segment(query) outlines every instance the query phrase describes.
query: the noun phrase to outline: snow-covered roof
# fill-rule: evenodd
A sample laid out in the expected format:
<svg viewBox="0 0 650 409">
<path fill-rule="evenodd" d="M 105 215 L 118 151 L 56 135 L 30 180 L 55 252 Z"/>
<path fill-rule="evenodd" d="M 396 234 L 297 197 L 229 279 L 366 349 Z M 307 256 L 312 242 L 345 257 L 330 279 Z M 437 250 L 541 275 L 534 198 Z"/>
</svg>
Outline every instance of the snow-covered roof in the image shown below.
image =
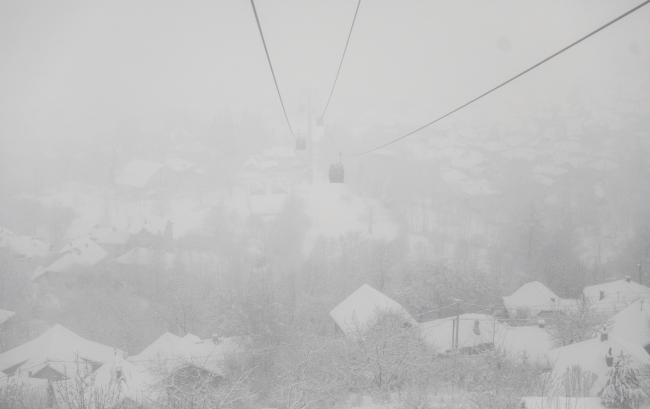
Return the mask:
<svg viewBox="0 0 650 409">
<path fill-rule="evenodd" d="M 650 333 L 648 330 L 648 323 L 650 323 L 650 302 L 641 300 L 638 300 L 626 308 L 621 311 L 612 318 L 613 323 L 610 332 L 610 334 L 624 340 L 636 343 L 646 347 L 650 342 Z"/>
<path fill-rule="evenodd" d="M 143 188 L 155 174 L 159 170 L 164 166 L 157 163 L 140 160 L 132 160 L 126 165 L 115 179 L 115 184 L 139 188 Z"/>
<path fill-rule="evenodd" d="M 602 405 L 599 397 L 523 397 L 521 401 L 521 408 L 524 409 L 606 409 L 605 405 Z"/>
<path fill-rule="evenodd" d="M 15 253 L 25 257 L 25 258 L 42 257 L 46 257 L 49 253 L 51 248 L 51 244 L 42 239 L 30 236 L 3 235 L 0 239 L 0 247 L 8 248 Z"/>
<path fill-rule="evenodd" d="M 74 268 L 83 267 L 91 267 L 97 264 L 107 256 L 108 252 L 102 248 L 97 244 L 88 238 L 78 238 L 66 244 L 61 251 L 62 257 L 58 259 L 45 268 L 43 272 L 67 272 Z M 36 279 L 37 274 L 35 270 L 34 275 Z"/>
<path fill-rule="evenodd" d="M 62 374 L 76 372 L 76 357 L 84 361 L 99 363 L 109 362 L 116 355 L 123 355 L 120 350 L 85 339 L 57 323 L 38 337 L 22 345 L 0 354 L 0 371 L 13 372 L 24 369 L 20 372 L 30 371 L 35 374 L 46 366 Z M 20 376 L 28 375 L 24 373 Z"/>
<path fill-rule="evenodd" d="M 375 318 L 377 313 L 383 311 L 389 311 L 403 314 L 406 321 L 414 325 L 418 325 L 414 318 L 406 311 L 402 305 L 365 283 L 332 310 L 330 311 L 330 315 L 336 324 L 345 334 L 352 335 L 358 330 L 363 331 Z"/>
<path fill-rule="evenodd" d="M 155 380 L 148 372 L 116 355 L 114 358 L 104 364 L 98 369 L 94 373 L 91 379 L 94 387 L 85 389 L 87 401 L 91 401 L 90 393 L 101 395 L 103 394 L 111 399 L 111 403 L 118 403 L 128 399 L 137 403 L 141 403 L 148 399 L 152 398 L 155 392 L 153 388 Z M 70 387 L 74 387 L 78 381 L 77 379 L 69 379 L 69 380 L 53 383 L 54 388 L 57 395 L 57 401 L 61 402 L 60 398 L 62 391 L 69 390 Z"/>
<path fill-rule="evenodd" d="M 6 236 L 16 236 L 16 234 L 9 230 L 1 226 L 0 227 L 0 239 L 1 239 Z"/>
<path fill-rule="evenodd" d="M 171 223 L 167 218 L 149 215 L 141 215 L 141 214 L 132 218 L 129 223 L 128 232 L 131 235 L 137 235 L 144 230 L 148 232 L 153 235 L 163 235 L 167 227 L 168 223 Z"/>
<path fill-rule="evenodd" d="M 458 348 L 472 348 L 487 344 L 492 344 L 499 339 L 507 328 L 507 326 L 498 322 L 495 318 L 489 315 L 469 313 L 471 314 L 460 314 L 460 324 L 458 330 Z M 441 353 L 452 351 L 452 329 L 454 325 L 455 316 L 446 318 L 425 322 L 420 324 L 420 329 L 425 340 L 428 344 L 437 349 Z M 478 324 L 478 333 L 474 331 Z"/>
<path fill-rule="evenodd" d="M 622 279 L 606 283 L 589 286 L 583 289 L 583 295 L 594 302 L 606 303 L 610 304 L 615 303 L 621 303 L 630 304 L 639 299 L 650 299 L 650 288 L 627 279 Z M 604 297 L 601 301 L 600 296 L 601 290 L 604 294 Z"/>
<path fill-rule="evenodd" d="M 124 265 L 138 265 L 153 268 L 161 267 L 167 269 L 173 267 L 175 259 L 174 253 L 161 252 L 146 248 L 136 247 L 116 259 L 116 263 Z"/>
<path fill-rule="evenodd" d="M 181 338 L 171 333 L 167 332 L 138 354 L 128 357 L 129 361 L 137 365 L 146 367 L 153 362 L 162 361 L 173 365 L 185 360 L 189 361 L 193 359 L 199 359 L 205 355 L 204 350 L 199 347 L 190 340 Z"/>
<path fill-rule="evenodd" d="M 1 325 L 15 315 L 15 312 L 6 310 L 1 310 L 0 308 L 0 325 Z"/>
<path fill-rule="evenodd" d="M 171 158 L 173 159 L 168 159 L 166 162 L 166 166 L 172 170 L 178 172 L 183 172 L 190 169 L 194 169 L 196 166 L 195 164 L 185 160 L 178 158 Z"/>
<path fill-rule="evenodd" d="M 222 363 L 224 358 L 245 352 L 245 348 L 249 340 L 244 337 L 219 337 L 216 342 L 212 339 L 201 340 L 198 336 L 188 333 L 182 339 L 192 342 L 200 348 L 203 352 L 199 361 L 203 368 L 207 368 L 214 373 L 222 373 Z"/>
<path fill-rule="evenodd" d="M 91 234 L 91 238 L 95 240 L 97 244 L 104 245 L 125 245 L 128 243 L 130 236 L 127 231 L 113 227 L 99 227 L 92 230 Z"/>
<path fill-rule="evenodd" d="M 496 346 L 508 354 L 519 362 L 526 361 L 533 364 L 546 365 L 545 353 L 553 349 L 553 343 L 548 332 L 545 329 L 538 326 L 520 326 L 518 327 L 508 327 L 506 331 L 500 333 L 495 342 Z"/>
<path fill-rule="evenodd" d="M 598 377 L 591 391 L 592 396 L 603 386 L 607 379 L 607 373 L 609 368 L 606 363 L 606 357 L 611 349 L 615 361 L 622 351 L 625 355 L 630 355 L 630 365 L 637 368 L 641 366 L 650 364 L 650 356 L 641 345 L 620 339 L 610 334 L 607 340 L 601 341 L 601 336 L 584 341 L 553 349 L 546 353 L 546 360 L 555 375 L 561 376 L 574 365 L 580 365 L 582 369 L 594 373 Z"/>
<path fill-rule="evenodd" d="M 511 295 L 502 297 L 505 306 L 510 314 L 516 314 L 517 310 L 524 309 L 528 309 L 533 316 L 538 314 L 543 311 L 549 311 L 554 309 L 560 298 L 543 284 L 537 281 L 533 281 L 523 285 Z"/>
</svg>

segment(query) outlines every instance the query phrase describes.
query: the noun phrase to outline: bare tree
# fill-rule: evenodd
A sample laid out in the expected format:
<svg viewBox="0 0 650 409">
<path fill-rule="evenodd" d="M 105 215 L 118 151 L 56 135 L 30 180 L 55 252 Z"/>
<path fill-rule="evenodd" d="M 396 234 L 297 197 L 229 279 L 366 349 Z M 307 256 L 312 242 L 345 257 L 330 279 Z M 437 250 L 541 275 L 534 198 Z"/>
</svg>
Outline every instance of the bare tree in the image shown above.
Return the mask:
<svg viewBox="0 0 650 409">
<path fill-rule="evenodd" d="M 58 407 L 68 409 L 113 409 L 119 404 L 121 400 L 119 383 L 118 385 L 112 377 L 108 385 L 96 385 L 96 375 L 93 371 L 92 365 L 82 359 L 77 355 L 75 359 L 75 373 L 72 374 L 64 373 L 66 380 L 55 382 L 53 388 L 56 392 L 57 403 Z"/>
<path fill-rule="evenodd" d="M 363 326 L 357 325 L 348 342 L 351 354 L 351 370 L 355 387 L 360 391 L 378 395 L 383 398 L 388 398 L 391 391 L 398 391 L 428 371 L 434 362 L 431 351 L 423 339 L 418 327 L 406 322 L 402 313 L 389 311 L 378 311 L 370 322 Z"/>
<path fill-rule="evenodd" d="M 253 368 L 246 368 L 242 365 L 238 371 L 227 371 L 229 376 L 222 376 L 225 372 L 220 364 L 210 363 L 205 359 L 189 359 L 169 358 L 153 362 L 149 369 L 158 380 L 154 386 L 150 406 L 161 409 L 173 408 L 178 409 L 239 409 L 249 407 L 250 402 L 254 395 L 249 389 L 250 376 Z"/>
<path fill-rule="evenodd" d="M 273 375 L 275 380 L 272 394 L 274 403 L 279 407 L 285 409 L 325 408 L 334 406 L 349 391 L 350 381 L 349 364 L 345 340 L 336 338 L 297 334 L 289 344 L 283 346 L 276 359 L 276 371 Z"/>
<path fill-rule="evenodd" d="M 592 338 L 598 329 L 608 324 L 608 319 L 595 308 L 592 301 L 586 297 L 575 303 L 575 308 L 562 310 L 558 312 L 553 320 L 546 326 L 546 330 L 549 334 L 555 347 L 565 346 L 576 342 L 580 342 Z"/>
</svg>

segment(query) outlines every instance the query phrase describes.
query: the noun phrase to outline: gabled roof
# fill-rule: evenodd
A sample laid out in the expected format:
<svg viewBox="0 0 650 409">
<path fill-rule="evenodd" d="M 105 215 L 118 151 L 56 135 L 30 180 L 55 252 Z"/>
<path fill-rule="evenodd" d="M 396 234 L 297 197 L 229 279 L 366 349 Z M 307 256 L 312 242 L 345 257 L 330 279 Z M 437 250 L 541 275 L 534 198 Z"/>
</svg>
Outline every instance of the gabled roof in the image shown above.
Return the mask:
<svg viewBox="0 0 650 409">
<path fill-rule="evenodd" d="M 204 355 L 204 351 L 190 340 L 179 337 L 171 333 L 167 332 L 160 337 L 138 354 L 128 358 L 129 361 L 138 365 L 142 365 L 146 366 L 150 363 L 160 360 L 164 362 L 166 360 L 173 364 L 183 360 L 199 359 Z"/>
<path fill-rule="evenodd" d="M 16 234 L 9 230 L 1 226 L 0 227 L 0 239 L 1 239 L 6 236 L 16 236 Z"/>
<path fill-rule="evenodd" d="M 514 314 L 517 310 L 527 308 L 534 316 L 543 311 L 552 310 L 561 299 L 543 284 L 537 281 L 533 281 L 523 285 L 511 295 L 502 297 L 505 306 L 509 313 Z"/>
<path fill-rule="evenodd" d="M 240 354 L 244 352 L 248 340 L 244 337 L 229 337 L 225 338 L 221 337 L 216 342 L 212 339 L 201 340 L 198 336 L 191 334 L 186 334 L 182 339 L 192 342 L 202 350 L 201 359 L 198 360 L 202 367 L 216 373 L 222 374 L 222 363 L 224 359 L 235 354 Z"/>
<path fill-rule="evenodd" d="M 134 402 L 140 403 L 148 398 L 152 398 L 153 393 L 154 379 L 148 372 L 116 355 L 113 359 L 105 363 L 98 369 L 94 373 L 92 378 L 93 388 L 87 388 L 84 392 L 87 394 L 88 402 L 92 399 L 90 393 L 105 394 L 107 396 L 114 397 L 117 402 L 111 402 L 116 403 L 129 399 Z M 60 395 L 64 388 L 72 386 L 79 380 L 73 379 L 65 381 L 53 383 L 57 397 L 57 401 L 61 402 Z"/>
<path fill-rule="evenodd" d="M 142 231 L 146 231 L 153 235 L 160 235 L 164 234 L 168 224 L 172 222 L 165 218 L 156 216 L 152 216 L 138 215 L 130 220 L 128 230 L 129 235 L 139 235 Z"/>
<path fill-rule="evenodd" d="M 178 158 L 175 158 L 166 160 L 166 166 L 172 170 L 176 172 L 183 172 L 192 169 L 196 168 L 195 164 L 185 160 Z"/>
<path fill-rule="evenodd" d="M 115 184 L 139 188 L 143 188 L 155 174 L 159 170 L 164 166 L 157 163 L 140 160 L 132 160 L 126 165 L 115 179 Z"/>
<path fill-rule="evenodd" d="M 528 363 L 542 365 L 546 364 L 545 354 L 553 348 L 553 343 L 548 332 L 545 329 L 538 326 L 521 326 L 517 327 L 507 327 L 507 330 L 502 333 L 497 334 L 496 341 L 497 347 L 519 362 L 526 360 Z"/>
<path fill-rule="evenodd" d="M 48 255 L 51 248 L 51 244 L 42 239 L 34 237 L 28 236 L 5 235 L 0 238 L 0 247 L 7 247 L 15 253 L 27 258 L 40 257 L 44 257 Z"/>
<path fill-rule="evenodd" d="M 637 367 L 650 364 L 650 356 L 641 345 L 620 339 L 610 334 L 607 340 L 601 341 L 600 336 L 595 338 L 554 349 L 546 353 L 546 359 L 548 364 L 556 375 L 561 376 L 570 368 L 575 365 L 580 365 L 582 369 L 594 373 L 598 378 L 592 389 L 592 394 L 600 389 L 607 379 L 607 373 L 609 368 L 606 363 L 606 357 L 610 348 L 615 361 L 622 351 L 625 355 L 630 355 L 630 363 L 633 367 Z"/>
<path fill-rule="evenodd" d="M 458 329 L 458 348 L 471 348 L 478 347 L 479 345 L 492 343 L 501 336 L 507 330 L 507 326 L 496 321 L 493 316 L 481 314 L 460 314 L 460 325 Z M 452 347 L 452 329 L 454 325 L 455 316 L 446 318 L 425 322 L 420 324 L 420 329 L 424 338 L 427 343 L 442 353 L 451 351 Z M 474 330 L 478 322 L 478 335 Z"/>
<path fill-rule="evenodd" d="M 37 338 L 10 350 L 0 354 L 0 371 L 6 371 L 12 368 L 16 371 L 22 369 L 22 372 L 31 371 L 35 373 L 47 366 L 62 374 L 75 372 L 77 356 L 80 360 L 101 363 L 111 360 L 116 354 L 123 355 L 120 350 L 85 339 L 57 323 Z"/>
<path fill-rule="evenodd" d="M 67 272 L 75 268 L 82 267 L 91 267 L 97 264 L 107 256 L 108 252 L 91 240 L 87 238 L 79 238 L 67 243 L 61 251 L 62 257 L 58 259 L 48 266 L 41 272 Z M 38 275 L 35 271 L 34 276 Z"/>
<path fill-rule="evenodd" d="M 372 321 L 376 316 L 377 312 L 384 311 L 390 311 L 403 314 L 406 321 L 413 325 L 417 325 L 417 321 L 406 311 L 402 305 L 365 283 L 331 311 L 330 315 L 340 329 L 345 333 L 349 335 L 353 334 L 357 329 L 363 331 Z"/>
<path fill-rule="evenodd" d="M 1 310 L 0 308 L 0 325 L 1 325 L 15 315 L 15 312 L 6 310 Z"/>
<path fill-rule="evenodd" d="M 96 243 L 102 245 L 126 245 L 130 238 L 130 236 L 127 231 L 113 227 L 99 227 L 94 229 L 91 233 L 91 238 L 95 239 Z"/>
<path fill-rule="evenodd" d="M 610 331 L 610 335 L 616 336 L 618 338 L 639 344 L 644 347 L 650 344 L 650 334 L 648 331 L 648 324 L 650 321 L 650 302 L 641 300 L 638 300 L 612 317 L 613 325 Z"/>
<path fill-rule="evenodd" d="M 604 302 L 606 299 L 608 303 L 622 303 L 629 304 L 639 299 L 650 299 L 650 288 L 630 280 L 629 283 L 626 279 L 622 279 L 601 284 L 594 285 L 583 288 L 583 295 L 595 302 L 598 301 Z M 600 291 L 604 292 L 604 299 L 600 301 Z"/>
</svg>

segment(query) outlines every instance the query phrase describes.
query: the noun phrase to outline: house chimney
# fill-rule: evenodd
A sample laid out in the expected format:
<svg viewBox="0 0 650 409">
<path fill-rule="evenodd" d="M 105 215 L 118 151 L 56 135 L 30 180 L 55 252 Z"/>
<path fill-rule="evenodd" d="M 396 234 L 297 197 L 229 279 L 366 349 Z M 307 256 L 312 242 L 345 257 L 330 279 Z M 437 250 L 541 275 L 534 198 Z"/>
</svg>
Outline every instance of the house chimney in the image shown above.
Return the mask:
<svg viewBox="0 0 650 409">
<path fill-rule="evenodd" d="M 608 340 L 608 332 L 606 327 L 603 327 L 602 331 L 601 329 L 601 334 L 600 338 L 601 342 Z"/>
<path fill-rule="evenodd" d="M 476 335 L 480 335 L 480 325 L 478 320 L 475 320 L 474 323 L 473 331 Z"/>
<path fill-rule="evenodd" d="M 631 277 L 630 275 L 626 275 L 625 279 L 627 283 L 630 283 L 631 281 Z"/>
<path fill-rule="evenodd" d="M 613 365 L 613 361 L 612 348 L 609 348 L 609 350 L 606 356 L 606 363 L 608 367 L 612 367 Z"/>
<path fill-rule="evenodd" d="M 212 334 L 212 340 L 215 344 L 219 344 L 220 343 L 218 334 L 217 333 L 213 333 L 215 334 Z"/>
<path fill-rule="evenodd" d="M 539 321 L 538 319 L 538 324 L 539 328 L 545 328 L 545 320 L 541 319 Z"/>
<path fill-rule="evenodd" d="M 604 299 L 605 295 L 605 294 L 604 290 L 600 290 L 600 294 L 599 299 L 600 300 Z"/>
</svg>

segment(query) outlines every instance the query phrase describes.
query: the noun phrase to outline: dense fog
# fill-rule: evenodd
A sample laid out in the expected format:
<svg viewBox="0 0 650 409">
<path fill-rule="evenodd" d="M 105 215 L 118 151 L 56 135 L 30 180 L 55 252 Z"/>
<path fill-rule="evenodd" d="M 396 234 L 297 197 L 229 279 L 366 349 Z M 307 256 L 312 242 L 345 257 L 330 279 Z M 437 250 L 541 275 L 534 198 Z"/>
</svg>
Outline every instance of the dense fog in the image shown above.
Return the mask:
<svg viewBox="0 0 650 409">
<path fill-rule="evenodd" d="M 370 1 L 36 2 L 11 0 L 0 3 L 0 408 L 369 408 L 646 408 L 650 400 L 650 142 L 650 6 L 639 8 L 514 80 L 510 79 L 643 3 L 636 1 Z"/>
</svg>

